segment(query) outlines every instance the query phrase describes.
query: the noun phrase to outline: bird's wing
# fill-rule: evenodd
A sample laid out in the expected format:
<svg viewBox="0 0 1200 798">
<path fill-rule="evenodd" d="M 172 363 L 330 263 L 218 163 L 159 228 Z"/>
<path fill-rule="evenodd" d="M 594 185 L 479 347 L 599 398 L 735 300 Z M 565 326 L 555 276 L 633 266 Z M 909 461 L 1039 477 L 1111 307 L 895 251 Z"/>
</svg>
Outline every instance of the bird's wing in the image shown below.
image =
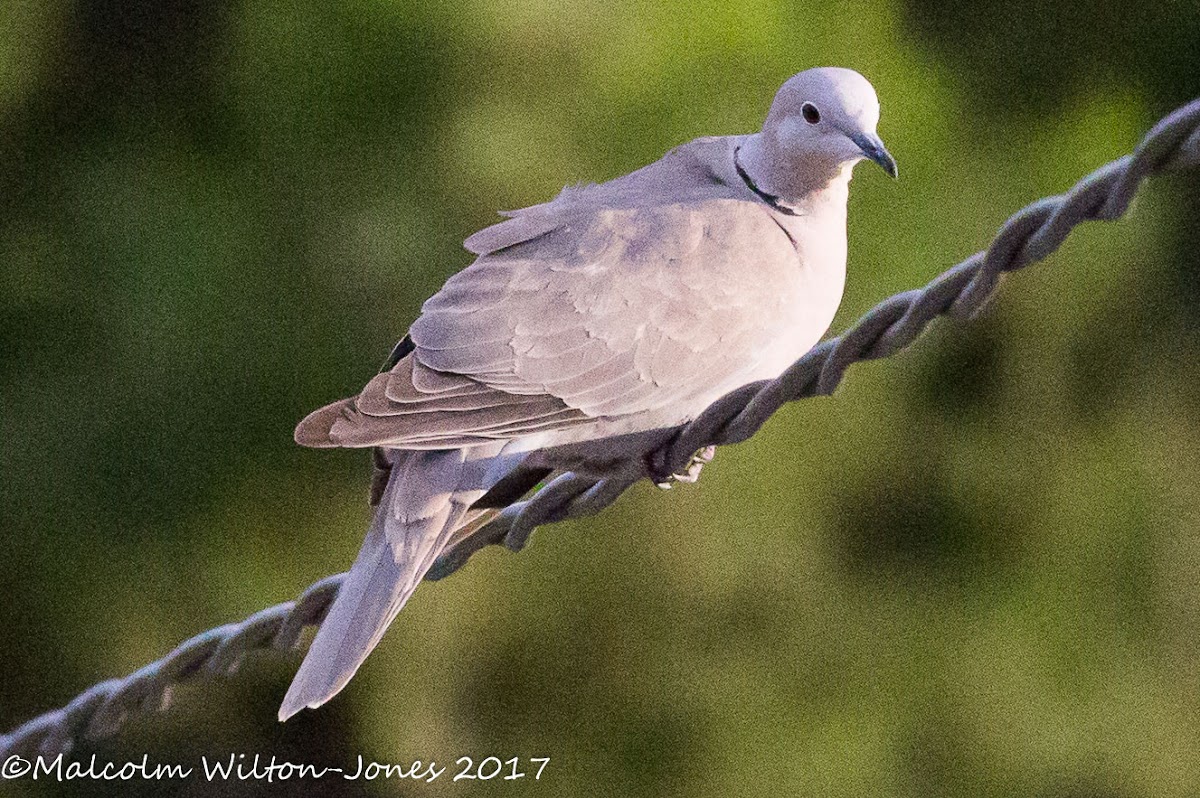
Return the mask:
<svg viewBox="0 0 1200 798">
<path fill-rule="evenodd" d="M 409 449 L 441 449 L 475 445 L 496 440 L 506 440 L 550 428 L 560 428 L 592 420 L 553 397 L 508 394 L 463 376 L 439 372 L 423 366 L 412 353 L 401 359 L 391 370 L 376 376 L 358 396 L 333 403 L 307 416 L 296 429 L 296 440 L 303 445 L 315 447 L 354 447 L 385 446 Z"/>
<path fill-rule="evenodd" d="M 760 204 L 729 199 L 600 210 L 480 259 L 452 278 L 426 305 L 411 331 L 417 361 L 430 368 L 461 375 L 510 394 L 553 397 L 591 417 L 633 415 L 711 395 L 750 369 L 788 320 L 799 285 L 799 264 L 790 240 Z"/>
<path fill-rule="evenodd" d="M 804 272 L 791 239 L 761 203 L 725 198 L 620 208 L 566 209 L 558 214 L 542 210 L 521 235 L 512 228 L 472 265 L 454 276 L 426 304 L 410 331 L 412 350 L 390 370 L 376 377 L 359 396 L 322 409 L 301 424 L 296 439 L 309 445 L 432 448 L 466 445 L 585 424 L 600 418 L 642 416 L 645 429 L 683 423 L 728 390 L 763 376 L 763 363 L 778 361 L 777 349 L 795 347 L 794 314 L 803 306 Z M 827 317 L 808 343 L 814 343 L 828 323 Z"/>
</svg>

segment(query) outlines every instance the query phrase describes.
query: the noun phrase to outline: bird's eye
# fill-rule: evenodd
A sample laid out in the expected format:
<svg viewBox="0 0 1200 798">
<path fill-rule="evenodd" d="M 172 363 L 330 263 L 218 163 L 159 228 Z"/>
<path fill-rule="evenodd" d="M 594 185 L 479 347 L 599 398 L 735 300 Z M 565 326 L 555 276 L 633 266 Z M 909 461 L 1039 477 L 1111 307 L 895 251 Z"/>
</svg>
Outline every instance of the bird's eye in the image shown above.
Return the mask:
<svg viewBox="0 0 1200 798">
<path fill-rule="evenodd" d="M 820 122 L 821 114 L 816 106 L 809 102 L 805 102 L 801 108 L 801 114 L 806 122 L 814 125 Z"/>
</svg>

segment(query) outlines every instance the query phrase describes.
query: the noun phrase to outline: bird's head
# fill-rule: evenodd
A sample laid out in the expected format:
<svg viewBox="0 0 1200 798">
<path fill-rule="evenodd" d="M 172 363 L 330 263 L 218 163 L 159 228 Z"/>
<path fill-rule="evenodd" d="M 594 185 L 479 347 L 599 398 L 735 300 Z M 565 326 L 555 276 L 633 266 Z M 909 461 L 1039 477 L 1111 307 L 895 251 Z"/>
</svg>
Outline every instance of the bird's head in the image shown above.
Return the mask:
<svg viewBox="0 0 1200 798">
<path fill-rule="evenodd" d="M 866 158 L 874 162 L 895 178 L 898 166 L 876 132 L 880 108 L 874 88 L 862 75 L 850 69 L 825 67 L 806 70 L 788 79 L 776 94 L 761 134 L 756 137 L 754 159 L 764 181 L 774 184 L 778 193 L 785 196 L 797 189 L 819 188 L 821 182 L 830 179 L 844 168 Z"/>
</svg>

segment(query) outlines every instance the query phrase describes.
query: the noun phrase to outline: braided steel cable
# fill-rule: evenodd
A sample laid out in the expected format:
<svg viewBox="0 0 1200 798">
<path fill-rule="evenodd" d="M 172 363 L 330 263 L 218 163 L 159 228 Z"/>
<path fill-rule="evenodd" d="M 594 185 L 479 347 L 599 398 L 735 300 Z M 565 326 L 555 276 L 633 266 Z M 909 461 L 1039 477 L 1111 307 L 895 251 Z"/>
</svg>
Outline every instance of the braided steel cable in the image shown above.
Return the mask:
<svg viewBox="0 0 1200 798">
<path fill-rule="evenodd" d="M 746 385 L 722 397 L 690 423 L 681 427 L 650 458 L 619 463 L 604 474 L 561 473 L 527 500 L 508 506 L 493 521 L 440 557 L 426 578 L 441 579 L 459 569 L 476 550 L 499 543 L 516 552 L 525 546 L 536 526 L 597 514 L 641 478 L 695 471 L 696 452 L 749 439 L 785 402 L 832 393 L 852 363 L 885 357 L 907 346 L 940 314 L 968 318 L 984 305 L 1004 274 L 1040 261 L 1057 249 L 1076 225 L 1089 220 L 1115 220 L 1124 214 L 1143 181 L 1153 173 L 1200 166 L 1200 102 L 1198 98 L 1165 117 L 1148 132 L 1135 151 L 1092 172 L 1064 194 L 1041 199 L 1010 217 L 987 248 L 946 271 L 923 288 L 902 292 L 879 303 L 841 336 L 820 343 L 775 379 Z M 346 574 L 336 574 L 313 584 L 297 599 L 261 611 L 240 622 L 212 629 L 189 639 L 165 657 L 125 677 L 95 684 L 62 708 L 41 715 L 0 737 L 0 763 L 12 756 L 53 756 L 70 751 L 78 739 L 99 739 L 115 735 L 130 718 L 168 708 L 174 686 L 206 676 L 233 674 L 250 652 L 295 649 L 305 627 L 320 625 Z"/>
</svg>

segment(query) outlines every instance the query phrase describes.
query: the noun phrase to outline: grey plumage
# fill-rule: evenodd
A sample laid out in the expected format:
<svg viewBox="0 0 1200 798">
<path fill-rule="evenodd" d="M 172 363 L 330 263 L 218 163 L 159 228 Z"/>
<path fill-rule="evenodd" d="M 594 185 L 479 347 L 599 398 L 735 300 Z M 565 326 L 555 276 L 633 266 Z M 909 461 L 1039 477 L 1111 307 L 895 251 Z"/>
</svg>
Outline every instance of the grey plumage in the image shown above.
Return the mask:
<svg viewBox="0 0 1200 798">
<path fill-rule="evenodd" d="M 821 69 L 795 75 L 778 93 L 761 134 L 700 139 L 676 148 L 658 162 L 604 184 L 566 189 L 554 201 L 506 214 L 510 218 L 471 236 L 464 245 L 479 257 L 426 302 L 390 368 L 371 380 L 358 396 L 321 408 L 299 424 L 295 439 L 306 446 L 384 447 L 393 467 L 362 550 L 285 699 L 280 718 L 327 701 L 349 680 L 443 548 L 479 517 L 469 505 L 536 450 L 539 465 L 554 461 L 555 449 L 569 445 L 571 462 L 612 457 L 610 441 L 620 435 L 624 447 L 662 439 L 657 431 L 687 422 L 721 395 L 746 383 L 775 376 L 819 340 L 837 309 L 844 281 L 847 188 L 853 163 L 867 156 L 894 174 L 895 165 L 874 132 L 879 107 L 869 83 L 850 70 Z M 802 107 L 815 102 L 821 109 L 819 124 Z"/>
<path fill-rule="evenodd" d="M 391 450 L 390 458 L 391 475 L 358 556 L 289 690 L 280 713 L 282 719 L 303 707 L 336 694 L 349 681 L 464 520 L 471 504 L 482 496 L 495 480 L 486 470 L 505 445 L 501 442 L 468 448 L 425 451 Z"/>
</svg>

